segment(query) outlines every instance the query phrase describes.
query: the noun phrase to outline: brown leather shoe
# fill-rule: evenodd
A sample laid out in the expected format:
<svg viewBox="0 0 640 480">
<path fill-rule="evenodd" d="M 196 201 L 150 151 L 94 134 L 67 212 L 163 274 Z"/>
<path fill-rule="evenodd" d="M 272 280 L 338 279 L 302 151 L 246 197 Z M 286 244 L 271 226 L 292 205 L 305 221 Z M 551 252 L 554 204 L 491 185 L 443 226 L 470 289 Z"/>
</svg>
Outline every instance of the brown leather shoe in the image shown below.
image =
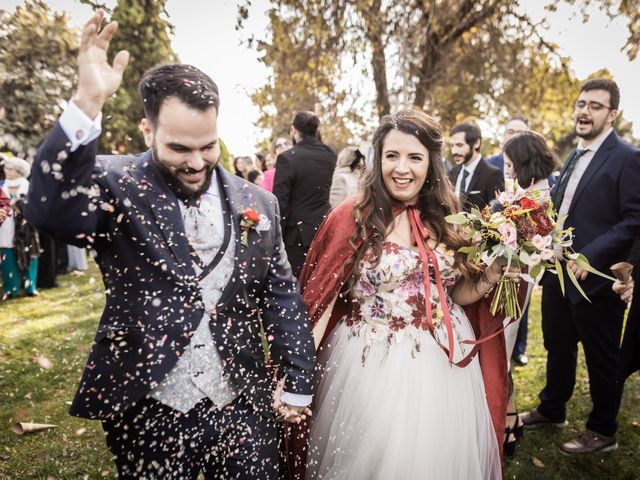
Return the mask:
<svg viewBox="0 0 640 480">
<path fill-rule="evenodd" d="M 535 408 L 530 411 L 520 414 L 520 420 L 525 428 L 532 428 L 544 425 L 550 425 L 555 426 L 559 428 L 565 428 L 569 423 L 565 420 L 559 422 L 551 420 L 551 419 L 543 415 Z"/>
<path fill-rule="evenodd" d="M 567 454 L 579 454 L 601 452 L 609 452 L 618 448 L 615 436 L 608 436 L 602 435 L 587 429 L 586 431 L 575 438 L 563 444 L 559 447 L 562 453 Z"/>
</svg>

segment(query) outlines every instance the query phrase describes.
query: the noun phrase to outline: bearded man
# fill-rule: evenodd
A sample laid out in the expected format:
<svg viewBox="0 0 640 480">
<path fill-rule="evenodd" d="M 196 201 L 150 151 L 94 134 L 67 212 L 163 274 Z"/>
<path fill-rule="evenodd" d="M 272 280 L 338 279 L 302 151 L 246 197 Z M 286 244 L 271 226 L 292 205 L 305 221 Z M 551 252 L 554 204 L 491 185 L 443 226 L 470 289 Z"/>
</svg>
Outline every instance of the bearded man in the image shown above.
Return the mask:
<svg viewBox="0 0 640 480">
<path fill-rule="evenodd" d="M 542 281 L 542 328 L 547 356 L 546 385 L 539 395 L 539 407 L 521 416 L 526 428 L 546 424 L 563 427 L 567 424 L 566 405 L 572 395 L 576 378 L 578 342 L 583 344 L 589 380 L 590 392 L 593 405 L 588 417 L 585 432 L 559 446 L 564 454 L 582 454 L 611 451 L 618 447 L 616 440 L 618 400 L 617 373 L 625 303 L 611 290 L 611 282 L 581 268 L 572 261 L 562 267 L 566 279 L 569 272 L 577 278 L 589 301 L 584 298 L 571 282 L 565 282 L 566 296 L 562 291 L 558 276 L 547 274 Z M 640 228 L 640 150 L 619 138 L 614 129 L 620 101 L 620 92 L 615 82 L 607 79 L 593 79 L 584 84 L 574 105 L 573 117 L 578 144 L 565 163 L 552 193 L 552 199 L 565 228 L 573 228 L 574 239 L 573 248 L 587 258 L 592 266 L 605 273 L 614 264 L 625 260 Z"/>
<path fill-rule="evenodd" d="M 140 126 L 149 150 L 139 156 L 96 156 L 103 103 L 117 91 L 129 56 L 125 50 L 116 54 L 112 65 L 106 62 L 109 45 L 118 25 L 113 22 L 100 29 L 104 14 L 100 11 L 84 26 L 79 53 L 78 90 L 36 156 L 25 215 L 34 225 L 71 244 L 94 247 L 106 289 L 106 303 L 86 368 L 71 408 L 71 414 L 101 420 L 120 478 L 197 478 L 201 471 L 206 478 L 277 479 L 278 460 L 276 419 L 297 422 L 310 413 L 314 347 L 307 314 L 299 296 L 283 246 L 277 202 L 273 195 L 225 171 L 218 164 L 220 149 L 217 128 L 219 101 L 217 85 L 199 69 L 186 65 L 162 65 L 147 72 L 138 86 L 145 114 Z M 263 338 L 270 344 L 271 363 L 283 378 L 275 391 L 262 343 Z"/>
</svg>

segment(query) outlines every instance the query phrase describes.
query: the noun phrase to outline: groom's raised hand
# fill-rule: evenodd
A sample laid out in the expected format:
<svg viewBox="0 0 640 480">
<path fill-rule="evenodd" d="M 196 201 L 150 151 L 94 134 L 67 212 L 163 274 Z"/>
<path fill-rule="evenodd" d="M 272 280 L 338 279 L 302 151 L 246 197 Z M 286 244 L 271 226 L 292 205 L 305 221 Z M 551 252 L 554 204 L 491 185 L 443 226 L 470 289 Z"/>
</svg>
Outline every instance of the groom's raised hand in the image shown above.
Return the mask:
<svg viewBox="0 0 640 480">
<path fill-rule="evenodd" d="M 104 10 L 98 10 L 94 16 L 83 26 L 78 58 L 78 89 L 73 99 L 76 104 L 89 118 L 93 119 L 98 115 L 107 99 L 116 92 L 120 85 L 124 71 L 129 59 L 129 53 L 125 50 L 118 52 L 114 58 L 111 66 L 108 62 L 107 57 L 110 42 L 118 27 L 117 22 L 110 22 L 100 30 L 101 23 L 104 17 Z"/>
</svg>

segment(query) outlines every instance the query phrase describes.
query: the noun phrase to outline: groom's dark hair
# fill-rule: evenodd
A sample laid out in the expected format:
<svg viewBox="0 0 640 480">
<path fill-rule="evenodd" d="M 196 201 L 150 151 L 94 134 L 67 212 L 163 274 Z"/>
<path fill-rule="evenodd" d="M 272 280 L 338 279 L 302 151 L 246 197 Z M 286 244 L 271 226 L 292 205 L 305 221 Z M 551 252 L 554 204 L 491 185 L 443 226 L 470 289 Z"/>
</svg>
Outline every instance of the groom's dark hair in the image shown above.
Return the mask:
<svg viewBox="0 0 640 480">
<path fill-rule="evenodd" d="M 163 101 L 170 97 L 175 97 L 194 109 L 205 111 L 212 107 L 219 111 L 219 97 L 217 85 L 210 77 L 194 66 L 183 64 L 171 64 L 153 67 L 145 73 L 138 86 L 139 95 L 143 104 L 145 116 L 155 125 Z"/>
</svg>

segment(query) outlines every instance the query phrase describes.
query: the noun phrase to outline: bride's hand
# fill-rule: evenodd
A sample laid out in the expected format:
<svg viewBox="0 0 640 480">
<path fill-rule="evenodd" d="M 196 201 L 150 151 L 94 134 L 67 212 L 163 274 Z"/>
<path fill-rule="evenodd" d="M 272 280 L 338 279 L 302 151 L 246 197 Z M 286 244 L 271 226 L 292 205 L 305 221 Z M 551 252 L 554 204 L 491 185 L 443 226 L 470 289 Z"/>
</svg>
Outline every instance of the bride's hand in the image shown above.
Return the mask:
<svg viewBox="0 0 640 480">
<path fill-rule="evenodd" d="M 511 278 L 515 283 L 519 283 L 520 279 L 519 274 L 520 276 L 521 269 L 513 265 L 509 267 L 498 264 L 495 260 L 490 266 L 486 267 L 484 273 L 486 278 L 490 283 L 494 284 L 500 281 L 503 276 Z"/>
</svg>

